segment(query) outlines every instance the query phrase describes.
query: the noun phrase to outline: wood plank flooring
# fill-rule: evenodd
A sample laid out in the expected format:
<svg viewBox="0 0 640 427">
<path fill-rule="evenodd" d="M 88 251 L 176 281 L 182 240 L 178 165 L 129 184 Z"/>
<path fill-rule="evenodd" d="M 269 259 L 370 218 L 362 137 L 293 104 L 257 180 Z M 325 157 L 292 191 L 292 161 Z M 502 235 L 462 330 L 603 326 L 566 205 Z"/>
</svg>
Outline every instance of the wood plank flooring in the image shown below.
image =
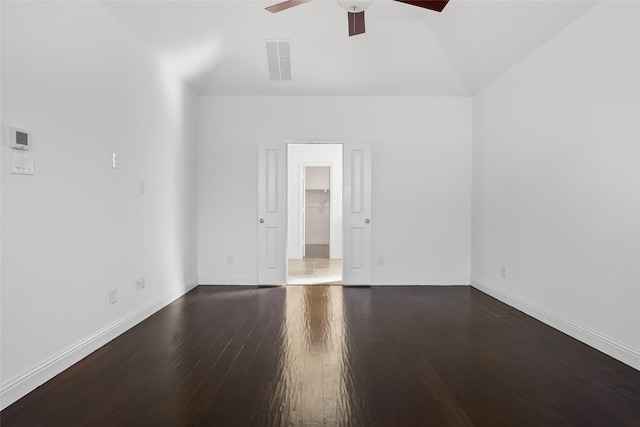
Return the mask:
<svg viewBox="0 0 640 427">
<path fill-rule="evenodd" d="M 275 288 L 198 287 L 1 412 L 1 426 L 321 426 L 640 426 L 640 372 L 631 368 L 469 287 L 397 287 L 345 288 L 338 286 L 290 286 Z"/>
</svg>

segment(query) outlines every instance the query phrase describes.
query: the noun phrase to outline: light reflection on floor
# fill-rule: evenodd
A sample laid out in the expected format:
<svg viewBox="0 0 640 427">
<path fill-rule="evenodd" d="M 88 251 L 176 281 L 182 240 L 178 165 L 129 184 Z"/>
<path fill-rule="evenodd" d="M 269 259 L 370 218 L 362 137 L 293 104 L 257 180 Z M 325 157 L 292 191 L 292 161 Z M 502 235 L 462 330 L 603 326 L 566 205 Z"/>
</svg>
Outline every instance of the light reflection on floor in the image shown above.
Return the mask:
<svg viewBox="0 0 640 427">
<path fill-rule="evenodd" d="M 291 285 L 337 284 L 341 284 L 342 276 L 342 259 L 317 258 L 306 258 L 302 259 L 288 259 L 288 279 L 287 283 Z"/>
<path fill-rule="evenodd" d="M 285 309 L 285 320 L 282 332 L 283 338 L 281 352 L 282 356 L 277 382 L 279 386 L 276 391 L 282 395 L 275 397 L 274 402 L 280 402 L 280 421 L 295 425 L 315 425 L 320 421 L 321 425 L 342 425 L 353 419 L 353 410 L 349 393 L 350 357 L 347 342 L 342 287 L 334 286 L 307 287 L 303 286 L 287 286 L 286 290 Z"/>
</svg>

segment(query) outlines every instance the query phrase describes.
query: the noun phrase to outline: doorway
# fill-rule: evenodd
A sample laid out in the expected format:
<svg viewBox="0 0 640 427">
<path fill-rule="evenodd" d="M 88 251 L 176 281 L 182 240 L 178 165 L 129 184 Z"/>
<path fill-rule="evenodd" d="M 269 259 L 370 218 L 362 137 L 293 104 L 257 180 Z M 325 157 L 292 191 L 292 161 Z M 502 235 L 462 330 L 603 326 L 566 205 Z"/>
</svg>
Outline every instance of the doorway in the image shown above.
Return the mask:
<svg viewBox="0 0 640 427">
<path fill-rule="evenodd" d="M 288 225 L 287 260 L 288 266 L 287 285 L 342 284 L 342 159 L 343 153 L 342 144 L 306 144 L 288 144 L 287 150 L 288 176 Z"/>
<path fill-rule="evenodd" d="M 300 216 L 296 208 L 302 187 L 296 179 L 289 180 L 288 176 L 301 176 L 294 168 L 300 167 L 299 162 L 287 162 L 288 154 L 287 141 L 260 142 L 258 149 L 258 186 L 257 249 L 258 255 L 257 278 L 258 285 L 264 286 L 281 285 L 287 283 L 288 259 L 292 259 L 292 253 L 296 251 L 300 259 Z M 330 259 L 342 259 L 342 284 L 352 286 L 367 286 L 371 284 L 371 268 L 372 234 L 371 205 L 372 183 L 371 144 L 367 142 L 349 142 L 338 144 L 344 155 L 339 156 L 341 171 L 332 166 L 331 190 L 334 195 L 331 207 L 331 222 L 340 226 L 330 226 Z M 310 143 L 307 147 L 324 146 L 329 144 Z M 312 157 L 311 163 L 318 162 L 317 157 Z M 326 166 L 325 162 L 320 162 L 317 166 Z M 297 197 L 297 203 L 290 202 Z M 288 171 L 289 166 L 295 171 Z"/>
<path fill-rule="evenodd" d="M 304 249 L 303 258 L 315 258 L 330 259 L 330 210 L 331 202 L 330 179 L 331 166 L 306 166 L 304 169 L 303 178 L 305 191 L 303 204 L 304 224 Z"/>
</svg>

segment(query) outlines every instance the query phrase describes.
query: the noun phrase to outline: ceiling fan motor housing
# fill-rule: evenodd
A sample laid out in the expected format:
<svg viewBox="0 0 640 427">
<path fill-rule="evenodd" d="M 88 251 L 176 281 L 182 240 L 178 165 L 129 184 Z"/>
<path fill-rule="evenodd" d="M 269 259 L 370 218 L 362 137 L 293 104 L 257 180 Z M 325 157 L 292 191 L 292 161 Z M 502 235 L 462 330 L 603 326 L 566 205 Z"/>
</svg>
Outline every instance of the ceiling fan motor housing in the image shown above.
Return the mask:
<svg viewBox="0 0 640 427">
<path fill-rule="evenodd" d="M 364 11 L 374 0 L 338 0 L 340 7 L 347 11 L 351 13 L 358 13 Z"/>
</svg>

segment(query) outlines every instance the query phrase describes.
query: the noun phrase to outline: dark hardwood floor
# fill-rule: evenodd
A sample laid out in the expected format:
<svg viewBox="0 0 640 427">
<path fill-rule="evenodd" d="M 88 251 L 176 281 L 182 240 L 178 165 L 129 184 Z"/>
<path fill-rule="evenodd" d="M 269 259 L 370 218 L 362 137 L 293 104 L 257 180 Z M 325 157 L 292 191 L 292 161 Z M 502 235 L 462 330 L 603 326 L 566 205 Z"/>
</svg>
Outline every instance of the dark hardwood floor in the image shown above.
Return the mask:
<svg viewBox="0 0 640 427">
<path fill-rule="evenodd" d="M 566 426 L 640 426 L 640 372 L 629 367 L 469 287 L 397 287 L 345 288 L 337 286 L 286 287 L 274 288 L 199 287 L 124 334 L 1 412 L 1 426 L 267 426 L 290 425 L 364 426 Z"/>
</svg>

